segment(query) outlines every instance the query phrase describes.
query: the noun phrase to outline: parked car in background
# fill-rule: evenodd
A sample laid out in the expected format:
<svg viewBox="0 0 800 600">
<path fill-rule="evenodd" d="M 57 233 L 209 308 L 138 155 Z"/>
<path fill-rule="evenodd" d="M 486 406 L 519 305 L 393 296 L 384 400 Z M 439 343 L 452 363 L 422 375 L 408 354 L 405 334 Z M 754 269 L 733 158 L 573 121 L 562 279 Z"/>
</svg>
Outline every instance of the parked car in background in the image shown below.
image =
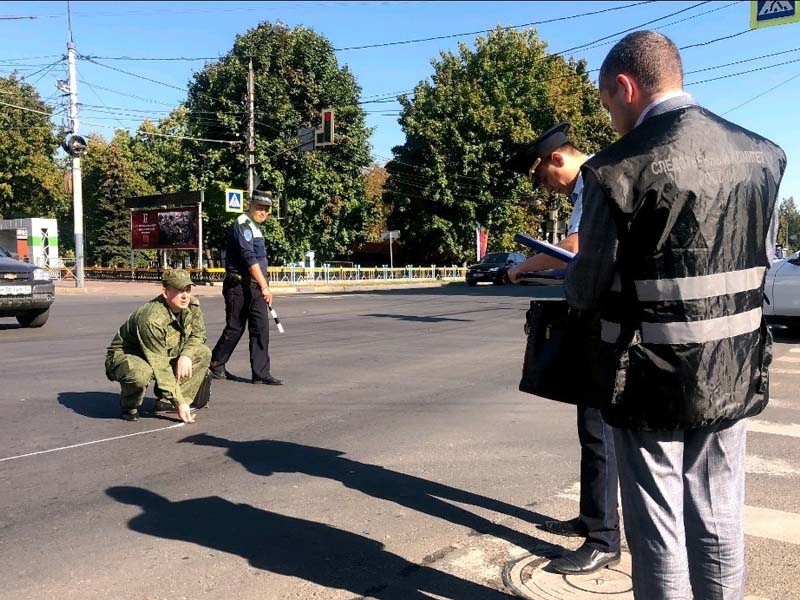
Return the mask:
<svg viewBox="0 0 800 600">
<path fill-rule="evenodd" d="M 490 282 L 496 285 L 503 285 L 509 282 L 507 272 L 510 267 L 521 263 L 526 260 L 526 256 L 520 253 L 514 252 L 502 252 L 498 253 L 487 253 L 480 262 L 469 267 L 466 273 L 465 279 L 468 286 L 475 286 L 479 282 Z"/>
<path fill-rule="evenodd" d="M 774 261 L 767 274 L 765 286 L 765 297 L 763 309 L 766 320 L 771 324 L 785 325 L 800 332 L 800 253 L 796 253 L 790 257 Z"/>
<path fill-rule="evenodd" d="M 49 318 L 49 309 L 55 298 L 54 286 L 48 271 L 31 264 L 14 259 L 8 252 L 0 248 L 0 317 L 16 317 L 18 323 L 24 327 L 42 327 Z"/>
</svg>

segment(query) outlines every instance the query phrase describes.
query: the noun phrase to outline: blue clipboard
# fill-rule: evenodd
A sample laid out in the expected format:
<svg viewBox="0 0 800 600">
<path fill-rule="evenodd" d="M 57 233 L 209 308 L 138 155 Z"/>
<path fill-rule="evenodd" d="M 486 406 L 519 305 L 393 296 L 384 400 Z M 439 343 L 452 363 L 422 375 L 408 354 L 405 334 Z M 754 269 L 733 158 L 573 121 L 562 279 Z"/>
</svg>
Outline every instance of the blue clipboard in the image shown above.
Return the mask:
<svg viewBox="0 0 800 600">
<path fill-rule="evenodd" d="M 575 253 L 570 252 L 547 242 L 538 240 L 526 234 L 519 233 L 514 236 L 515 241 L 528 247 L 538 252 L 541 252 L 559 260 L 569 263 L 575 257 Z"/>
</svg>

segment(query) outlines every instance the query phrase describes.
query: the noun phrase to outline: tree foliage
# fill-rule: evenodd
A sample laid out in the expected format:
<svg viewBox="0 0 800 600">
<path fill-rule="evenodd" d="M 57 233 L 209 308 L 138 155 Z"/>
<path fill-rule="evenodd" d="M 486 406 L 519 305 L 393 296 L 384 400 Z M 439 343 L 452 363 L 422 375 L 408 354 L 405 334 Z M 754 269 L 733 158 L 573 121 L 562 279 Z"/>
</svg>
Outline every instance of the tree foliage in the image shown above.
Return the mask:
<svg viewBox="0 0 800 600">
<path fill-rule="evenodd" d="M 793 197 L 781 199 L 778 212 L 779 220 L 779 226 L 777 239 L 777 243 L 781 244 L 786 248 L 796 249 L 800 247 L 800 215 Z"/>
<path fill-rule="evenodd" d="M 64 165 L 55 158 L 60 143 L 50 119 L 52 108 L 44 102 L 34 88 L 12 74 L 8 78 L 0 77 L 0 101 L 20 108 L 0 105 L 0 128 L 3 134 L 0 138 L 0 218 L 46 217 L 51 218 L 63 217 L 70 207 L 64 184 Z"/>
<path fill-rule="evenodd" d="M 153 186 L 148 183 L 138 170 L 139 162 L 133 151 L 134 142 L 126 131 L 118 130 L 109 144 L 99 136 L 91 136 L 89 140 L 90 151 L 83 160 L 83 187 L 85 211 L 86 251 L 87 264 L 101 265 L 130 264 L 130 212 L 125 206 L 125 200 L 130 197 L 155 193 Z"/>
<path fill-rule="evenodd" d="M 256 169 L 266 188 L 272 190 L 280 202 L 281 221 L 270 219 L 264 230 L 273 260 L 299 260 L 307 250 L 314 249 L 320 257 L 330 259 L 347 252 L 352 245 L 365 238 L 371 207 L 366 201 L 362 169 L 369 164 L 368 130 L 363 111 L 358 104 L 360 90 L 350 69 L 339 66 L 330 43 L 313 31 L 300 27 L 290 31 L 274 33 L 269 23 L 262 24 L 237 37 L 231 50 L 217 62 L 209 64 L 194 76 L 187 99 L 188 130 L 193 137 L 231 141 L 235 144 L 187 143 L 196 161 L 193 172 L 198 184 L 204 187 L 246 187 L 245 106 L 248 61 L 252 59 L 255 73 Z M 313 152 L 299 153 L 296 130 L 301 126 L 319 126 L 321 108 L 336 108 L 336 145 Z M 222 210 L 209 207 L 209 228 L 218 243 L 224 232 L 220 221 L 229 220 Z"/>
<path fill-rule="evenodd" d="M 528 181 L 508 171 L 505 166 L 517 143 L 529 142 L 560 121 L 569 120 L 574 125 L 570 137 L 583 152 L 593 152 L 615 139 L 609 119 L 601 108 L 597 91 L 589 78 L 585 62 L 546 54 L 546 45 L 533 29 L 524 31 L 498 28 L 485 37 L 477 37 L 474 50 L 462 44 L 458 53 L 444 52 L 432 64 L 434 71 L 430 81 L 419 82 L 412 97 L 400 96 L 402 108 L 399 122 L 406 134 L 406 143 L 393 149 L 394 159 L 386 166 L 390 175 L 384 199 L 390 207 L 389 227 L 402 230 L 412 261 L 463 261 L 473 254 L 476 224 L 488 228 L 490 250 L 511 249 L 515 232 L 538 230 L 547 209 L 568 206 L 560 199 L 539 191 L 533 195 Z"/>
</svg>

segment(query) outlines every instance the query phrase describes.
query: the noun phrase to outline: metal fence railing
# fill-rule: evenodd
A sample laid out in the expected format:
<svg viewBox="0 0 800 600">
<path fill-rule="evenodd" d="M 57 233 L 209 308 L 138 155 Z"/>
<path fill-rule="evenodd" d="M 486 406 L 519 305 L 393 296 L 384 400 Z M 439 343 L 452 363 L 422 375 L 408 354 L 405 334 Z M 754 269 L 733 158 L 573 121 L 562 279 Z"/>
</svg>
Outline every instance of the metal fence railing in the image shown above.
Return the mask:
<svg viewBox="0 0 800 600">
<path fill-rule="evenodd" d="M 268 267 L 270 282 L 274 285 L 318 285 L 401 282 L 444 281 L 464 280 L 467 267 L 451 266 L 439 266 L 417 267 L 409 265 L 401 268 L 377 267 L 332 267 L 324 265 L 313 269 L 300 266 Z M 131 281 L 159 281 L 163 270 L 152 268 L 99 267 L 84 267 L 85 279 Z M 208 283 L 221 282 L 226 274 L 223 268 L 205 268 L 201 269 L 189 269 L 193 280 L 198 283 Z M 53 278 L 74 278 L 74 260 L 72 265 L 49 266 Z"/>
</svg>

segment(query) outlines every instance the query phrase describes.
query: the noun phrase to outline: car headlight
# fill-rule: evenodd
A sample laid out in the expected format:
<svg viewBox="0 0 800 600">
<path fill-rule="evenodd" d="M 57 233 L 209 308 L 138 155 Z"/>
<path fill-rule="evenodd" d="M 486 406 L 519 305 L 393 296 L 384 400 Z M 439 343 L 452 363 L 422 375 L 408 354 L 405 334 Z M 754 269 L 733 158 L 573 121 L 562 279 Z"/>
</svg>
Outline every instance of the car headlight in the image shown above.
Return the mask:
<svg viewBox="0 0 800 600">
<path fill-rule="evenodd" d="M 45 269 L 38 268 L 33 271 L 34 280 L 41 281 L 49 281 L 51 278 L 50 272 Z"/>
<path fill-rule="evenodd" d="M 493 267 L 488 270 L 491 272 L 495 272 L 499 270 L 501 268 L 499 267 Z"/>
</svg>

